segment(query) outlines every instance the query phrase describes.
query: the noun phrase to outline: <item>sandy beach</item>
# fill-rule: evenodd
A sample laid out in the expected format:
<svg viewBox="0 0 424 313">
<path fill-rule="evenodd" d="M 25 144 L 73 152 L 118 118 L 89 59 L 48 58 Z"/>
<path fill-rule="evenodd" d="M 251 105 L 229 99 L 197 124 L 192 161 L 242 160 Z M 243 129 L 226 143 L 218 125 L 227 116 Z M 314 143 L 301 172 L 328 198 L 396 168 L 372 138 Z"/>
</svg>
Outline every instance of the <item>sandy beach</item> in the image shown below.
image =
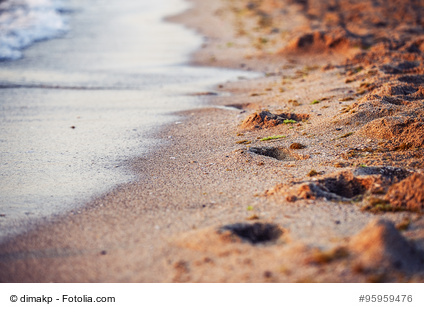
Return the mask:
<svg viewBox="0 0 424 313">
<path fill-rule="evenodd" d="M 35 226 L 29 231 L 0 244 L 0 282 L 424 282 L 424 276 L 424 140 L 424 59 L 423 5 L 418 1 L 316 1 L 230 0 L 208 1 L 193 0 L 194 8 L 168 20 L 183 24 L 205 35 L 205 43 L 193 56 L 192 64 L 238 69 L 263 73 L 259 78 L 225 82 L 217 86 L 215 91 L 189 95 L 205 104 L 203 108 L 175 113 L 177 121 L 156 132 L 154 138 L 162 144 L 145 156 L 127 161 L 137 178 L 136 182 L 122 185 L 84 206 Z"/>
</svg>

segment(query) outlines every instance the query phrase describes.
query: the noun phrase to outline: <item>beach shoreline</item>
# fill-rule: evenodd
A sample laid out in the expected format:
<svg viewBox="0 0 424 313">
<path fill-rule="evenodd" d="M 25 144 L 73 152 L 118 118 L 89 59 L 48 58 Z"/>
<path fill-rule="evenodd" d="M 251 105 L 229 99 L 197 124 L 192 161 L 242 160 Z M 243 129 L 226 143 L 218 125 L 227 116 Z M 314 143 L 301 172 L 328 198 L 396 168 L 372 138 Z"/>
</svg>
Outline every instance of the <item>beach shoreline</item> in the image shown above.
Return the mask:
<svg viewBox="0 0 424 313">
<path fill-rule="evenodd" d="M 158 144 L 150 138 L 150 131 L 175 120 L 169 113 L 193 108 L 198 105 L 191 94 L 209 91 L 211 86 L 223 80 L 236 78 L 242 72 L 212 68 L 197 68 L 187 65 L 188 53 L 200 46 L 201 38 L 182 26 L 163 22 L 162 17 L 184 8 L 182 0 L 170 0 L 165 3 L 127 2 L 111 1 L 100 10 L 88 6 L 79 0 L 66 1 L 73 11 L 67 17 L 72 26 L 65 37 L 40 43 L 25 50 L 26 57 L 18 60 L 1 62 L 0 82 L 1 88 L 0 104 L 1 108 L 0 173 L 0 243 L 5 238 L 26 230 L 32 223 L 83 205 L 92 198 L 101 195 L 117 185 L 132 181 L 135 175 L 123 165 L 126 159 L 144 154 Z M 159 35 L 151 36 L 152 31 Z"/>
<path fill-rule="evenodd" d="M 398 211 L 390 198 L 383 198 L 395 185 L 399 189 L 417 174 L 416 184 L 420 183 L 422 168 L 422 146 L 411 130 L 407 133 L 411 147 L 399 148 L 400 143 L 393 139 L 365 136 L 373 132 L 373 121 L 384 117 L 382 107 L 378 116 L 357 104 L 366 96 L 369 104 L 373 90 L 365 90 L 372 84 L 379 85 L 368 77 L 382 75 L 364 61 L 354 64 L 354 57 L 359 51 L 355 45 L 317 55 L 305 51 L 276 53 L 285 48 L 259 46 L 241 57 L 239 53 L 252 43 L 225 30 L 234 30 L 233 8 L 228 8 L 225 1 L 208 4 L 195 0 L 195 8 L 169 20 L 181 22 L 202 32 L 209 38 L 192 63 L 264 72 L 264 77 L 221 83 L 215 92 L 192 95 L 208 105 L 204 108 L 177 113 L 178 121 L 154 135 L 165 144 L 147 156 L 134 159 L 130 165 L 139 178 L 136 183 L 122 185 L 84 207 L 0 245 L 0 281 L 5 282 L 393 282 L 423 282 L 424 223 L 420 207 L 420 195 L 412 195 L 418 204 L 401 204 Z M 419 80 L 422 63 L 413 59 L 406 72 L 398 66 L 401 75 L 412 75 Z M 304 18 L 295 8 L 290 8 L 294 21 L 300 25 Z M 241 9 L 247 20 L 257 17 L 253 7 L 246 12 Z M 418 101 L 416 110 L 420 110 L 421 98 L 409 98 L 390 101 Z M 340 60 L 352 58 L 352 67 Z M 267 38 L 259 31 L 263 46 Z M 377 211 L 384 205 L 389 209 Z M 310 44 L 324 45 L 321 41 Z"/>
</svg>

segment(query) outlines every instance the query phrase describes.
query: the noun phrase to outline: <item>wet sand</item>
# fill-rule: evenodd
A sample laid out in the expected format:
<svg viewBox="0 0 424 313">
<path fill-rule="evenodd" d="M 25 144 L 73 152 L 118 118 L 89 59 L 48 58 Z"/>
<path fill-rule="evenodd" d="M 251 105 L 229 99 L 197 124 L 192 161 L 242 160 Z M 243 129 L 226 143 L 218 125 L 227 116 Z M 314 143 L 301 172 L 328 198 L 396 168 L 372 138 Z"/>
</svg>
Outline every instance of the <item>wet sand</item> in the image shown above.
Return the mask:
<svg viewBox="0 0 424 313">
<path fill-rule="evenodd" d="M 358 7 L 349 1 L 339 7 L 330 1 L 281 1 L 239 1 L 196 2 L 195 9 L 171 20 L 182 22 L 201 31 L 209 38 L 202 49 L 194 55 L 194 63 L 257 70 L 267 73 L 264 77 L 219 85 L 216 92 L 197 96 L 203 98 L 208 107 L 177 114 L 178 122 L 157 133 L 155 137 L 165 143 L 149 155 L 133 160 L 130 165 L 138 177 L 137 183 L 122 185 L 104 196 L 65 216 L 49 222 L 0 246 L 0 280 L 6 282 L 368 282 L 422 282 L 424 278 L 424 222 L 422 218 L 423 203 L 422 80 L 422 21 L 414 14 L 423 9 L 419 5 L 411 12 L 394 0 L 400 16 L 388 14 L 393 3 L 370 10 L 368 1 L 360 1 L 365 16 L 353 17 Z"/>
<path fill-rule="evenodd" d="M 162 18 L 171 12 L 177 12 L 185 2 L 174 0 L 153 4 L 128 1 L 111 1 L 100 10 L 87 5 L 83 0 L 68 1 L 70 29 L 65 37 L 36 44 L 25 51 L 25 57 L 18 60 L 1 62 L 0 81 L 0 160 L 0 242 L 27 229 L 33 223 L 82 205 L 118 185 L 134 180 L 135 176 L 125 165 L 126 160 L 143 155 L 161 143 L 150 138 L 150 132 L 176 120 L 170 113 L 200 106 L 197 100 L 192 94 L 210 91 L 217 83 L 231 79 L 235 81 L 242 71 L 188 66 L 188 53 L 200 46 L 202 38 L 181 25 L 164 23 Z"/>
</svg>

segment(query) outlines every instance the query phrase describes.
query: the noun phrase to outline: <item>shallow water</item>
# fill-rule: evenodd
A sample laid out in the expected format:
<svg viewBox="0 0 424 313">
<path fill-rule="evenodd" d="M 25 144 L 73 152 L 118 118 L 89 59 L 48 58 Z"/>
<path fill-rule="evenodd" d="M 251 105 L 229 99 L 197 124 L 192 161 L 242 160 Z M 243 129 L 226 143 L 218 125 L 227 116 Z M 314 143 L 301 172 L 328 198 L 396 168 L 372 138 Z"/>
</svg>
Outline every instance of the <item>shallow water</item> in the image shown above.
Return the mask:
<svg viewBox="0 0 424 313">
<path fill-rule="evenodd" d="M 127 0 L 91 1 L 69 0 L 66 7 L 69 30 L 62 38 L 38 43 L 24 51 L 24 57 L 19 60 L 0 62 L 0 240 L 23 231 L 33 222 L 84 204 L 92 198 L 118 185 L 135 179 L 133 174 L 125 165 L 127 160 L 146 153 L 160 142 L 151 138 L 152 131 L 165 124 L 177 122 L 177 118 L 168 113 L 200 106 L 199 100 L 187 94 L 210 90 L 213 85 L 248 74 L 244 72 L 186 66 L 189 54 L 201 44 L 201 37 L 181 26 L 163 22 L 163 17 L 186 8 L 186 4 L 180 0 L 135 1 Z"/>
<path fill-rule="evenodd" d="M 44 40 L 60 36 L 68 30 L 66 18 L 60 13 L 64 11 L 65 0 L 4 0 L 0 2 L 0 60 L 8 59 L 13 60 L 22 57 L 22 49 L 37 41 Z"/>
</svg>

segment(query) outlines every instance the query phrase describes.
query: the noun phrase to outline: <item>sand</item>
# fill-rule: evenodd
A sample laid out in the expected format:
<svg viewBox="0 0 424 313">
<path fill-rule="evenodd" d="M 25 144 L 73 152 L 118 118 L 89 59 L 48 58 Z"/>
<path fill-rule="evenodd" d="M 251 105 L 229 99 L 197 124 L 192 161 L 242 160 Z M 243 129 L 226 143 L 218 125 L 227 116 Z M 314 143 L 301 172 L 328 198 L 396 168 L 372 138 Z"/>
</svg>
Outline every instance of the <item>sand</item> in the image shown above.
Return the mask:
<svg viewBox="0 0 424 313">
<path fill-rule="evenodd" d="M 138 182 L 121 186 L 81 208 L 42 224 L 0 246 L 0 282 L 11 282 L 424 282 L 424 230 L 422 189 L 423 161 L 423 102 L 422 81 L 423 23 L 419 14 L 423 8 L 419 1 L 393 1 L 370 9 L 371 1 L 347 1 L 338 6 L 331 1 L 195 1 L 195 8 L 170 20 L 181 22 L 203 33 L 207 38 L 203 47 L 193 55 L 193 63 L 198 64 L 261 71 L 264 77 L 218 85 L 214 93 L 192 95 L 207 103 L 206 108 L 180 113 L 178 121 L 154 135 L 164 143 L 147 156 L 132 160 L 128 164 L 138 176 Z M 396 15 L 391 14 L 393 6 L 397 8 Z M 406 2 L 415 9 L 410 11 Z"/>
</svg>

